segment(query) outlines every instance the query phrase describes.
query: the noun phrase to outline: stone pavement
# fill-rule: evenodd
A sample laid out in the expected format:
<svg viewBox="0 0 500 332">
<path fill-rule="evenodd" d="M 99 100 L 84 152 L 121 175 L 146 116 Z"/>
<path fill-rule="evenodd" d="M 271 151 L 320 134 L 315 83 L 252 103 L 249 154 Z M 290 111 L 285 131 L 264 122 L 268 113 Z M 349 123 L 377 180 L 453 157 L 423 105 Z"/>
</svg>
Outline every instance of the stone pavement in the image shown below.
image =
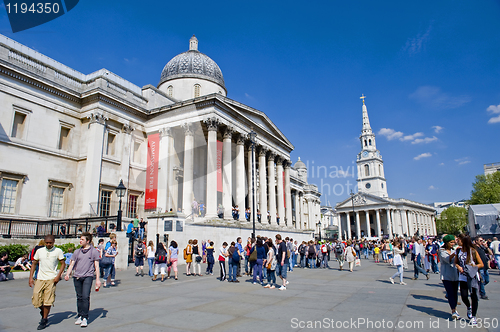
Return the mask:
<svg viewBox="0 0 500 332">
<path fill-rule="evenodd" d="M 490 300 L 480 300 L 478 317 L 489 320 L 490 328 L 472 328 L 463 323 L 449 322 L 449 307 L 438 275 L 433 274 L 428 282 L 425 278 L 412 282 L 413 271 L 404 273 L 408 286 L 392 285 L 388 279 L 396 269 L 385 264 L 376 264 L 371 261 L 362 260 L 362 265 L 352 273 L 335 269 L 295 269 L 289 276 L 290 283 L 286 291 L 270 290 L 249 282 L 250 278 L 240 278 L 240 284 L 217 281 L 218 267 L 214 272 L 214 276 L 188 277 L 180 273 L 178 282 L 173 279 L 153 282 L 149 277 L 135 277 L 135 270 L 131 265 L 127 271 L 117 271 L 118 286 L 91 293 L 91 308 L 88 331 L 237 331 L 301 331 L 324 330 L 387 331 L 449 331 L 457 329 L 461 331 L 500 331 L 500 278 L 498 270 L 493 271 L 487 290 Z M 9 281 L 0 283 L 0 331 L 35 331 L 40 318 L 39 313 L 31 305 L 31 290 L 26 279 Z M 45 331 L 74 331 L 82 328 L 74 325 L 76 310 L 76 298 L 72 282 L 61 281 L 57 287 L 57 299 L 49 317 L 49 325 Z M 463 317 L 466 313 L 465 305 L 459 305 L 459 312 Z M 330 266 L 337 267 L 336 262 L 331 261 Z M 184 265 L 179 269 L 184 272 Z"/>
</svg>

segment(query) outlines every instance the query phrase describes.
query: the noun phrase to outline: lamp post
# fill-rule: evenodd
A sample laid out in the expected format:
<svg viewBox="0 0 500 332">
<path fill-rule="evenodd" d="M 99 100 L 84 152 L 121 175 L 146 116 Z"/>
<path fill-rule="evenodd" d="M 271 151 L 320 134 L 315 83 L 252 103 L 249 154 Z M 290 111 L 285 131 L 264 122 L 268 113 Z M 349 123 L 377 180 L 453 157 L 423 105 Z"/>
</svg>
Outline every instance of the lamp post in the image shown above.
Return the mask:
<svg viewBox="0 0 500 332">
<path fill-rule="evenodd" d="M 252 161 L 251 159 L 252 165 L 252 211 L 251 211 L 253 226 L 252 238 L 255 239 L 255 232 L 256 234 L 255 227 L 255 217 L 256 213 L 255 202 L 256 201 L 255 194 L 255 173 L 254 175 L 255 163 L 254 156 L 257 133 L 251 127 L 251 131 L 248 135 L 251 143 L 252 155 Z"/>
<path fill-rule="evenodd" d="M 117 188 L 115 189 L 116 191 L 116 193 L 119 198 L 119 207 L 117 215 L 117 231 L 121 231 L 122 229 L 122 211 L 121 207 L 122 199 L 124 196 L 127 190 L 123 183 L 122 178 Z"/>
<path fill-rule="evenodd" d="M 321 221 L 318 221 L 317 226 L 318 224 L 319 230 L 319 240 L 321 243 Z"/>
</svg>

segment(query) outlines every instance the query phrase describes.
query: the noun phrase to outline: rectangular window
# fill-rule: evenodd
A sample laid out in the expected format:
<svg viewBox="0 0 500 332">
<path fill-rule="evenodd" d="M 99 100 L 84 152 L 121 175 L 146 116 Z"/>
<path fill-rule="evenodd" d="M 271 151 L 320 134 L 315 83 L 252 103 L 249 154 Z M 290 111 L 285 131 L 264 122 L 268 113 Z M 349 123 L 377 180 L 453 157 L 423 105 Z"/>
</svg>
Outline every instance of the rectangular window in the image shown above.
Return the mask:
<svg viewBox="0 0 500 332">
<path fill-rule="evenodd" d="M 69 140 L 70 128 L 60 126 L 60 135 L 59 140 L 58 149 L 67 151 L 68 149 L 69 151 Z"/>
<path fill-rule="evenodd" d="M 112 191 L 103 190 L 101 191 L 99 215 L 102 216 L 108 216 L 110 215 L 111 195 Z"/>
<path fill-rule="evenodd" d="M 4 213 L 13 214 L 15 213 L 17 194 L 17 190 L 19 181 L 15 180 L 6 179 L 2 179 L 1 187 L 0 192 L 0 213 Z"/>
<path fill-rule="evenodd" d="M 109 133 L 108 133 L 106 149 L 106 155 L 114 156 L 115 152 L 116 135 Z"/>
<path fill-rule="evenodd" d="M 135 218 L 135 217 L 137 214 L 137 206 L 138 196 L 136 195 L 129 195 L 127 211 L 127 217 L 130 218 Z"/>
<path fill-rule="evenodd" d="M 59 218 L 63 217 L 63 206 L 64 192 L 64 188 L 56 187 L 52 187 L 51 190 L 50 211 L 50 217 L 54 217 Z"/>
<path fill-rule="evenodd" d="M 26 119 L 27 115 L 19 112 L 15 112 L 14 120 L 12 130 L 12 135 L 10 136 L 22 139 L 24 137 L 24 133 L 26 124 Z"/>
</svg>

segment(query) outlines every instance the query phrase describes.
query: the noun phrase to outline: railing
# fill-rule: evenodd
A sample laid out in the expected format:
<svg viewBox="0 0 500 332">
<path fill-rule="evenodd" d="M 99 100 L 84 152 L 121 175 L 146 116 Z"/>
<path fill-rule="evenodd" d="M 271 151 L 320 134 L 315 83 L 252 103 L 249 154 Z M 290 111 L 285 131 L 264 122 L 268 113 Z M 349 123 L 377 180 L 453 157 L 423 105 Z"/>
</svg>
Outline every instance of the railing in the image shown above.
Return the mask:
<svg viewBox="0 0 500 332">
<path fill-rule="evenodd" d="M 5 238 L 17 237 L 24 238 L 42 238 L 46 235 L 51 234 L 59 238 L 66 237 L 77 237 L 83 232 L 88 232 L 96 234 L 99 226 L 104 222 L 104 231 L 102 234 L 108 234 L 111 230 L 116 228 L 116 222 L 117 216 L 109 216 L 105 217 L 95 217 L 83 218 L 61 219 L 46 221 L 31 220 L 11 218 L 0 218 L 0 235 Z M 66 229 L 65 234 L 61 234 L 62 227 L 65 223 Z"/>
</svg>

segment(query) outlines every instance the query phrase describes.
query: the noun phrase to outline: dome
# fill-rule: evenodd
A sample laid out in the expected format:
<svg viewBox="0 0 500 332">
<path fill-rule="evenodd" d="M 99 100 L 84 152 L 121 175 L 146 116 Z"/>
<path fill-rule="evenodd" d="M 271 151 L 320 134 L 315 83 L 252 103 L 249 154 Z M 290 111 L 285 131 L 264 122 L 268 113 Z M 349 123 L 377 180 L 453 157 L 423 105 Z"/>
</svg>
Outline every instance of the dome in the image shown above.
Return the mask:
<svg viewBox="0 0 500 332">
<path fill-rule="evenodd" d="M 300 157 L 299 157 L 297 162 L 295 163 L 294 168 L 297 169 L 307 169 L 306 165 L 301 161 Z"/>
<path fill-rule="evenodd" d="M 161 79 L 158 85 L 159 86 L 163 83 L 170 80 L 180 78 L 198 78 L 208 80 L 217 84 L 224 88 L 226 90 L 222 73 L 216 62 L 206 55 L 198 51 L 198 41 L 194 34 L 190 41 L 190 49 L 186 52 L 180 54 L 176 56 L 167 63 L 164 68 L 161 75 Z"/>
</svg>

